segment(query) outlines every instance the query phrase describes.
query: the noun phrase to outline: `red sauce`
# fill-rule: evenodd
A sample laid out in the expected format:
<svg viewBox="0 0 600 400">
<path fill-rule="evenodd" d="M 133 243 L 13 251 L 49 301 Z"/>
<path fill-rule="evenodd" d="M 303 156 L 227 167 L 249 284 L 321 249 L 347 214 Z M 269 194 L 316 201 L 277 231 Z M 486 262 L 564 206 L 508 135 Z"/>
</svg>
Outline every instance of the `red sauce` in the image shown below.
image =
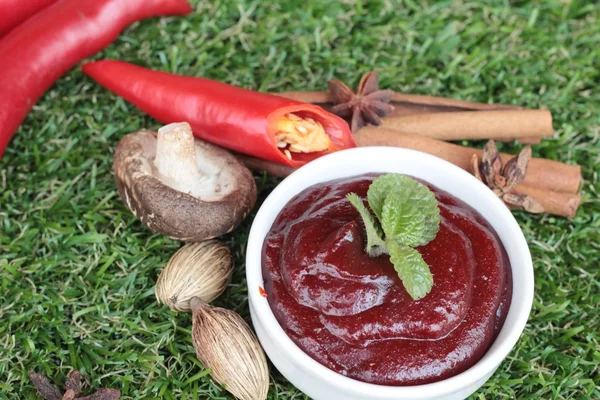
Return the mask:
<svg viewBox="0 0 600 400">
<path fill-rule="evenodd" d="M 476 363 L 488 349 L 502 326 L 509 307 L 512 294 L 511 270 L 506 252 L 492 228 L 474 209 L 448 193 L 426 183 L 437 196 L 441 212 L 440 231 L 432 242 L 417 249 L 429 265 L 434 278 L 433 288 L 427 296 L 417 301 L 411 299 L 386 255 L 372 259 L 364 252 L 365 240 L 364 226 L 358 213 L 345 197 L 347 193 L 354 192 L 365 199 L 369 185 L 377 175 L 371 174 L 328 182 L 308 188 L 290 201 L 279 214 L 265 240 L 263 251 L 263 273 L 268 301 L 278 321 L 292 340 L 316 361 L 343 375 L 366 382 L 385 385 L 413 385 L 434 382 L 456 375 Z"/>
</svg>

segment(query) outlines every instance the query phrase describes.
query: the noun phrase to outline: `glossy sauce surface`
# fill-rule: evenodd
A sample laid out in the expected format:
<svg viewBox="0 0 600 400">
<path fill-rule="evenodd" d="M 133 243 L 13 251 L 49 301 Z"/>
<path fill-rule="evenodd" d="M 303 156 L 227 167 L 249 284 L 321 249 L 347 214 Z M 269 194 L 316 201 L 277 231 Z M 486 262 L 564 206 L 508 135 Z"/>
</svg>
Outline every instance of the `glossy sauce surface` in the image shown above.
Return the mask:
<svg viewBox="0 0 600 400">
<path fill-rule="evenodd" d="M 346 376 L 367 382 L 388 385 L 412 385 L 434 382 L 462 372 L 481 358 L 499 331 L 509 308 L 512 291 L 511 272 L 507 256 L 493 229 L 474 209 L 449 194 L 430 185 L 438 200 L 441 212 L 440 231 L 433 241 L 417 249 L 429 265 L 434 278 L 434 286 L 427 296 L 417 301 L 410 299 L 387 255 L 371 258 L 364 251 L 365 237 L 363 224 L 358 213 L 345 197 L 351 191 L 365 199 L 369 185 L 377 175 L 372 174 L 323 183 L 307 189 L 290 201 L 279 214 L 264 242 L 263 255 L 263 274 L 269 303 L 277 319 L 291 339 L 311 357 L 329 368 Z"/>
</svg>

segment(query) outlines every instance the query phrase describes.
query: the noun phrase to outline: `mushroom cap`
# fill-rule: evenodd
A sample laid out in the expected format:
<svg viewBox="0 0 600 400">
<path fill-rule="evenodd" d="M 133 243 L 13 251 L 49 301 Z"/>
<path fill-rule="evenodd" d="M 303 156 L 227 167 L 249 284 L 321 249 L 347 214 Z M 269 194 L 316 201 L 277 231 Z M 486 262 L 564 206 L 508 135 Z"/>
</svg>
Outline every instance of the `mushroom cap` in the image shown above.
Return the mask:
<svg viewBox="0 0 600 400">
<path fill-rule="evenodd" d="M 151 230 L 165 235 L 176 240 L 194 242 L 213 238 L 230 232 L 239 225 L 252 209 L 256 201 L 257 193 L 255 181 L 250 171 L 235 157 L 226 150 L 195 138 L 196 162 L 212 175 L 211 182 L 218 182 L 218 189 L 204 199 L 173 189 L 159 178 L 153 161 L 156 154 L 157 132 L 142 130 L 124 136 L 116 148 L 113 161 L 113 168 L 119 193 L 126 206 Z"/>
</svg>

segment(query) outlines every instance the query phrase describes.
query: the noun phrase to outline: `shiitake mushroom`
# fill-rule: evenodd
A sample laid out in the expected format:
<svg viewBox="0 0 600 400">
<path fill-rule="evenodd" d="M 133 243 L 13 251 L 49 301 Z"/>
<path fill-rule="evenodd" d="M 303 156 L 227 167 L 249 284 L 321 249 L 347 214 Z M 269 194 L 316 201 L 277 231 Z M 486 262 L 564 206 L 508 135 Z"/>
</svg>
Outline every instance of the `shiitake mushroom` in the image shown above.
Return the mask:
<svg viewBox="0 0 600 400">
<path fill-rule="evenodd" d="M 241 223 L 254 206 L 256 199 L 256 186 L 251 172 L 235 157 L 226 150 L 195 138 L 188 123 L 172 123 L 161 128 L 156 132 L 142 130 L 126 135 L 116 148 L 113 161 L 113 167 L 120 196 L 128 208 L 151 230 L 177 240 L 196 242 L 219 236 L 231 231 Z"/>
</svg>

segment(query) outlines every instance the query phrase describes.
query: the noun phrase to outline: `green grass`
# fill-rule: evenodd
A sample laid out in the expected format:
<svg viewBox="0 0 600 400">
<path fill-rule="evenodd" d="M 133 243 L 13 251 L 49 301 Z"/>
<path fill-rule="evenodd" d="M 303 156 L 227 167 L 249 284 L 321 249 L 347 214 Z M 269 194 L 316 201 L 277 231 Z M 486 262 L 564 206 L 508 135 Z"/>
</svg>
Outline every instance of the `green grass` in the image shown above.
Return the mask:
<svg viewBox="0 0 600 400">
<path fill-rule="evenodd" d="M 473 398 L 600 399 L 600 312 L 600 204 L 599 195 L 600 109 L 600 14 L 594 2 L 584 1 L 474 1 L 404 1 L 334 2 L 306 1 L 283 5 L 243 0 L 238 2 L 202 1 L 193 15 L 183 18 L 154 19 L 135 24 L 97 58 L 116 58 L 171 72 L 212 78 L 251 88 L 270 91 L 323 89 L 332 76 L 355 84 L 362 73 L 375 68 L 380 74 L 383 87 L 406 92 L 448 96 L 469 100 L 548 108 L 553 111 L 555 136 L 534 147 L 534 155 L 582 165 L 584 202 L 573 220 L 515 212 L 529 242 L 535 263 L 536 293 L 530 320 L 516 348 L 493 376 Z M 0 398 L 35 399 L 27 374 L 32 368 L 62 383 L 70 369 L 79 368 L 91 386 L 121 388 L 125 399 L 227 399 L 229 394 L 213 383 L 195 357 L 190 339 L 190 315 L 172 313 L 154 301 L 153 286 L 160 270 L 180 244 L 150 232 L 127 211 L 117 194 L 111 170 L 111 153 L 122 135 L 140 128 L 156 128 L 159 124 L 87 79 L 77 67 L 57 82 L 36 106 L 15 136 L 0 165 Z M 243 257 L 252 216 L 236 232 L 223 238 L 235 255 L 236 267 L 232 285 L 216 303 L 248 316 Z M 303 395 L 272 368 L 269 399 L 305 399 Z M 256 175 L 262 200 L 278 180 Z M 503 145 L 505 151 L 516 151 L 519 146 Z"/>
</svg>

